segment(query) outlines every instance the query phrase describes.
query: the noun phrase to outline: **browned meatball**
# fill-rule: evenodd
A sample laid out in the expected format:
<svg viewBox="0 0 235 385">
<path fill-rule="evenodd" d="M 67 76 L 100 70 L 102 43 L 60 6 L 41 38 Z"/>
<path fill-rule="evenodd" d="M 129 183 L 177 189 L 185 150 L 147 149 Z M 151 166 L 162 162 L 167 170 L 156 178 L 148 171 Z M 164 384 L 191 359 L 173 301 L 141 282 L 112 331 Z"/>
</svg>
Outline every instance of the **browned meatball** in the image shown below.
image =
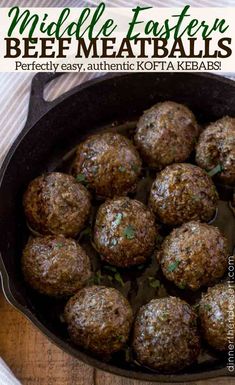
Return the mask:
<svg viewBox="0 0 235 385">
<path fill-rule="evenodd" d="M 65 319 L 68 325 L 68 330 L 71 338 L 74 343 L 100 355 L 109 355 L 121 349 L 128 339 L 133 317 L 131 308 L 128 302 L 119 291 L 113 288 L 109 288 L 102 286 L 91 286 L 81 290 L 68 301 L 65 310 Z"/>
<path fill-rule="evenodd" d="M 200 350 L 200 341 L 197 329 L 196 315 L 187 303 L 178 298 L 172 297 L 166 298 L 154 299 L 140 309 L 135 321 L 134 327 L 133 346 L 139 362 L 149 367 L 163 372 L 178 371 L 191 364 L 196 360 Z"/>
<path fill-rule="evenodd" d="M 149 200 L 150 206 L 160 221 L 170 226 L 179 225 L 190 220 L 197 219 L 207 222 L 214 216 L 217 207 L 218 199 L 218 194 L 214 185 L 210 177 L 200 168 L 191 164 L 182 163 L 168 166 L 158 174 L 152 186 Z"/>
<path fill-rule="evenodd" d="M 219 284 L 213 287 L 208 289 L 207 293 L 202 295 L 202 298 L 199 305 L 199 314 L 201 327 L 203 335 L 208 344 L 214 348 L 218 350 L 223 351 L 227 350 L 229 342 L 230 343 L 234 344 L 235 332 L 234 325 L 234 321 L 233 317 L 234 313 L 235 295 L 234 288 L 225 283 L 223 284 Z"/>
<path fill-rule="evenodd" d="M 196 160 L 199 166 L 207 170 L 211 170 L 218 171 L 217 177 L 223 182 L 227 184 L 234 185 L 235 183 L 235 118 L 226 116 L 209 125 L 201 134 L 196 149 Z"/>
<path fill-rule="evenodd" d="M 30 225 L 33 229 L 42 234 L 62 234 L 66 236 L 75 236 L 82 230 L 89 215 L 91 206 L 89 193 L 83 185 L 76 182 L 76 180 L 72 176 L 57 172 L 53 172 L 38 177 L 30 183 L 24 195 L 23 203 L 24 205 L 25 214 Z"/>
<path fill-rule="evenodd" d="M 56 236 L 51 236 L 37 237 L 29 240 L 23 252 L 22 261 L 22 270 L 26 281 L 36 290 L 43 294 L 51 296 L 66 296 L 71 295 L 84 286 L 84 285 L 91 275 L 90 263 L 89 258 L 83 249 L 75 240 L 66 238 L 60 234 Z"/>
<path fill-rule="evenodd" d="M 108 132 L 110 133 L 103 133 L 91 136 L 78 146 L 76 158 L 73 164 L 72 171 L 73 175 L 86 183 L 88 187 L 95 191 L 99 196 L 108 197 L 112 197 L 116 195 L 126 195 L 127 193 L 135 190 L 137 181 L 141 171 L 141 160 L 138 153 L 130 140 L 120 134 Z"/>
<path fill-rule="evenodd" d="M 161 169 L 167 165 L 176 162 L 183 162 L 188 158 L 194 147 L 197 138 L 199 134 L 199 129 L 194 115 L 186 106 L 173 102 L 168 101 L 156 104 L 156 105 L 144 112 L 137 125 L 137 131 L 135 137 L 135 142 L 143 158 L 151 167 L 155 167 Z"/>
<path fill-rule="evenodd" d="M 96 219 L 94 233 L 94 241 L 102 259 L 113 265 L 124 267 L 143 263 L 150 257 L 154 248 L 156 236 L 155 220 L 153 215 L 143 203 L 126 197 L 122 197 L 111 200 L 108 200 L 99 208 Z"/>
<path fill-rule="evenodd" d="M 178 287 L 187 289 L 196 290 L 203 286 L 213 284 L 216 280 L 224 275 L 227 269 L 228 247 L 227 241 L 221 233 L 219 229 L 210 225 L 196 221 L 192 221 L 184 224 L 180 227 L 173 230 L 170 235 L 166 237 L 162 244 L 160 253 L 158 255 L 163 273 L 167 279 L 175 283 Z"/>
</svg>

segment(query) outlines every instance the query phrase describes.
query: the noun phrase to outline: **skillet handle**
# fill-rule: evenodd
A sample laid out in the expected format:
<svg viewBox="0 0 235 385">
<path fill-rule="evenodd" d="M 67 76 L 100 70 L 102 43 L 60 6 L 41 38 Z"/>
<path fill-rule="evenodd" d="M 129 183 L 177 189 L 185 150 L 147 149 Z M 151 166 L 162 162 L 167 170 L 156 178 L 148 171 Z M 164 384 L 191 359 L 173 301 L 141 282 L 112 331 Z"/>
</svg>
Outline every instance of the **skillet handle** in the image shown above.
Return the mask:
<svg viewBox="0 0 235 385">
<path fill-rule="evenodd" d="M 43 97 L 43 92 L 45 87 L 47 83 L 63 74 L 63 72 L 55 73 L 46 73 L 42 72 L 36 74 L 32 79 L 30 96 L 28 114 L 27 120 L 25 126 L 23 130 L 27 129 L 33 125 L 54 105 L 53 101 L 51 102 L 45 101 Z"/>
</svg>

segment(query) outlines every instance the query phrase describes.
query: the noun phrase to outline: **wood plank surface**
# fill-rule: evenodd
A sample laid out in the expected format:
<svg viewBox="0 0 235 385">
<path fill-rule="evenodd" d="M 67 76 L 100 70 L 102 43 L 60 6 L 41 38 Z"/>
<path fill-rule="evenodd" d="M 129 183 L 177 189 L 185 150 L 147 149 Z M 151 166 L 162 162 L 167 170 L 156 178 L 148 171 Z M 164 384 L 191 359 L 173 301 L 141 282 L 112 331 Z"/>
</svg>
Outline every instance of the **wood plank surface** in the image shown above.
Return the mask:
<svg viewBox="0 0 235 385">
<path fill-rule="evenodd" d="M 22 315 L 6 302 L 0 291 L 0 356 L 4 359 L 23 385 L 146 385 L 151 383 L 142 382 L 126 379 L 96 370 L 82 363 L 65 353 L 55 346 Z M 235 379 L 217 379 L 190 383 L 180 385 L 235 385 Z"/>
</svg>

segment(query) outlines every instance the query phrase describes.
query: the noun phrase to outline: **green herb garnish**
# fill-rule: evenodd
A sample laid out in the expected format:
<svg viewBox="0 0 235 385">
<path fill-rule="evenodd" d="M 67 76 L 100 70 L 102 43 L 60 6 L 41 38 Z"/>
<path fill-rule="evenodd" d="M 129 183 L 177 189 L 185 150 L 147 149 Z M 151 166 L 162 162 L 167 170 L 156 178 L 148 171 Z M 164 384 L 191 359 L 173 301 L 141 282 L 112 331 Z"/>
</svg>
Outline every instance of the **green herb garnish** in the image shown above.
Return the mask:
<svg viewBox="0 0 235 385">
<path fill-rule="evenodd" d="M 197 304 L 193 305 L 193 309 L 196 311 L 199 309 L 200 305 L 198 302 Z"/>
<path fill-rule="evenodd" d="M 177 260 L 176 261 L 170 264 L 167 269 L 168 272 L 172 272 L 175 271 L 178 266 L 179 266 L 180 262 L 181 261 Z"/>
<path fill-rule="evenodd" d="M 124 286 L 124 283 L 120 274 L 121 273 L 116 272 L 118 273 L 115 273 L 114 277 L 117 282 L 121 284 L 121 286 Z"/>
<path fill-rule="evenodd" d="M 201 196 L 199 195 L 192 195 L 192 200 L 196 201 L 200 201 L 201 200 Z"/>
<path fill-rule="evenodd" d="M 105 264 L 104 269 L 108 270 L 112 272 L 117 272 L 117 271 L 116 267 L 107 265 L 106 266 Z"/>
<path fill-rule="evenodd" d="M 121 173 L 124 173 L 126 170 L 127 169 L 123 166 L 119 166 L 118 169 Z"/>
<path fill-rule="evenodd" d="M 163 243 L 162 242 L 164 238 L 162 235 L 159 234 L 157 235 L 155 240 L 157 244 Z"/>
<path fill-rule="evenodd" d="M 126 238 L 130 240 L 134 239 L 135 237 L 135 229 L 130 225 L 129 225 L 124 229 L 123 234 L 125 237 Z"/>
<path fill-rule="evenodd" d="M 86 227 L 80 234 L 80 238 L 84 236 L 91 236 L 91 228 L 90 227 Z"/>
<path fill-rule="evenodd" d="M 148 277 L 149 283 L 149 285 L 153 288 L 159 288 L 160 286 L 160 282 L 159 280 L 154 278 L 155 277 Z"/>
<path fill-rule="evenodd" d="M 212 306 L 208 304 L 205 304 L 204 306 L 206 310 L 211 311 L 212 310 Z"/>
<path fill-rule="evenodd" d="M 85 175 L 81 173 L 79 174 L 77 174 L 76 179 L 76 181 L 85 185 L 88 183 L 88 182 Z"/>
<path fill-rule="evenodd" d="M 218 164 L 218 165 L 214 167 L 214 168 L 209 171 L 207 171 L 208 175 L 211 177 L 215 176 L 217 174 L 222 172 L 223 170 L 223 166 L 220 164 Z"/>
<path fill-rule="evenodd" d="M 92 172 L 94 175 L 97 174 L 98 170 L 99 167 L 97 166 L 93 166 L 92 168 Z"/>
<path fill-rule="evenodd" d="M 100 270 L 99 270 L 95 273 L 94 278 L 94 283 L 98 285 L 101 283 L 102 275 Z"/>
<path fill-rule="evenodd" d="M 116 340 L 121 341 L 119 342 L 124 342 L 125 341 L 125 337 L 122 335 L 118 335 L 117 337 L 116 335 Z"/>
<path fill-rule="evenodd" d="M 62 248 L 63 246 L 63 244 L 61 243 L 57 243 L 56 246 L 58 248 Z"/>
<path fill-rule="evenodd" d="M 139 172 L 139 167 L 137 165 L 133 164 L 132 165 L 131 167 L 134 172 L 137 173 Z"/>
<path fill-rule="evenodd" d="M 120 224 L 123 217 L 123 214 L 121 213 L 117 213 L 115 216 L 115 218 L 113 222 L 112 223 L 115 227 L 119 225 Z"/>
<path fill-rule="evenodd" d="M 178 286 L 180 289 L 185 289 L 186 288 L 186 284 L 182 282 L 183 283 L 179 283 Z"/>
<path fill-rule="evenodd" d="M 96 277 L 92 276 L 88 279 L 87 283 L 88 281 L 88 284 L 94 284 L 95 278 Z"/>
<path fill-rule="evenodd" d="M 112 238 L 110 242 L 111 245 L 113 246 L 117 245 L 118 241 L 116 238 Z"/>
<path fill-rule="evenodd" d="M 166 311 L 162 311 L 161 314 L 158 315 L 158 318 L 162 321 L 166 321 L 169 315 L 170 314 Z"/>
<path fill-rule="evenodd" d="M 143 270 L 145 267 L 145 265 L 143 264 L 139 265 L 137 267 L 138 270 Z"/>
<path fill-rule="evenodd" d="M 198 140 L 197 137 L 194 137 L 192 141 L 192 144 L 195 146 L 196 145 Z"/>
<path fill-rule="evenodd" d="M 132 358 L 132 355 L 130 347 L 126 347 L 124 353 L 125 351 L 125 361 L 130 362 Z"/>
</svg>

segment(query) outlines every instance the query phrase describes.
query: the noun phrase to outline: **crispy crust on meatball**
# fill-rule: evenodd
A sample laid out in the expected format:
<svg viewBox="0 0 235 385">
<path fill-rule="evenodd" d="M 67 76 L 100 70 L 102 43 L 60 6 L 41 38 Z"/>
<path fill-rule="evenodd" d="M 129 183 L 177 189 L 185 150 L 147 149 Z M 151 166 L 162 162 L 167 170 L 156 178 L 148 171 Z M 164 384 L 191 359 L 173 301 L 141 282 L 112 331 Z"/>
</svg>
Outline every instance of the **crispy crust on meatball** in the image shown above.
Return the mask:
<svg viewBox="0 0 235 385">
<path fill-rule="evenodd" d="M 99 208 L 96 219 L 94 231 L 94 241 L 102 259 L 113 265 L 124 267 L 143 263 L 150 257 L 154 247 L 157 233 L 156 231 L 154 215 L 151 212 L 142 202 L 125 197 L 121 197 L 112 200 L 108 200 L 103 204 Z"/>
<path fill-rule="evenodd" d="M 231 314 L 234 310 L 235 298 L 235 294 L 234 287 L 230 286 L 225 283 L 222 284 L 218 284 L 211 288 L 203 295 L 199 305 L 199 315 L 202 333 L 204 337 L 208 344 L 217 350 L 222 351 L 227 350 L 229 342 L 228 339 L 228 335 L 230 338 L 230 340 L 234 340 L 235 336 L 234 332 L 234 328 L 229 328 L 229 310 Z"/>
<path fill-rule="evenodd" d="M 157 175 L 151 189 L 149 202 L 150 206 L 160 221 L 170 226 L 178 225 L 191 220 L 196 220 L 198 219 L 206 222 L 212 219 L 216 211 L 218 200 L 218 194 L 214 185 L 211 179 L 204 170 L 191 164 L 181 163 L 168 166 Z"/>
<path fill-rule="evenodd" d="M 86 253 L 82 248 L 75 240 L 66 238 L 63 236 L 59 235 L 57 236 L 50 236 L 38 237 L 30 239 L 24 249 L 22 259 L 22 269 L 25 279 L 34 289 L 43 294 L 51 296 L 66 296 L 74 294 L 79 289 L 83 287 L 91 275 L 91 270 L 89 258 Z"/>
<path fill-rule="evenodd" d="M 158 257 L 160 261 L 163 273 L 167 279 L 173 282 L 182 289 L 187 289 L 196 290 L 203 286 L 212 284 L 224 275 L 227 267 L 228 253 L 228 242 L 217 227 L 196 221 L 192 221 L 184 224 L 180 227 L 172 231 L 164 240 Z"/>
<path fill-rule="evenodd" d="M 124 195 L 135 190 L 138 178 L 141 171 L 141 160 L 136 149 L 129 139 L 117 133 L 108 132 L 90 136 L 78 146 L 76 157 L 73 164 L 72 172 L 75 177 L 85 179 L 87 185 L 90 189 L 95 191 L 98 196 L 108 197 L 112 197 L 116 195 Z"/>
<path fill-rule="evenodd" d="M 138 361 L 144 365 L 162 372 L 178 371 L 191 364 L 196 360 L 200 350 L 200 341 L 197 329 L 197 319 L 196 315 L 188 304 L 180 299 L 175 297 L 167 297 L 169 298 L 154 299 L 140 309 L 137 315 L 134 326 L 133 342 L 133 346 L 137 356 Z"/>
<path fill-rule="evenodd" d="M 23 203 L 26 217 L 31 227 L 41 234 L 61 234 L 72 237 L 77 235 L 82 230 L 89 215 L 91 207 L 90 198 L 90 194 L 83 185 L 76 182 L 75 178 L 70 175 L 57 172 L 52 172 L 38 177 L 30 183 L 23 197 Z"/>
<path fill-rule="evenodd" d="M 201 134 L 196 148 L 196 161 L 199 166 L 207 170 L 211 170 L 217 166 L 221 166 L 222 172 L 217 175 L 217 176 L 221 181 L 227 184 L 231 185 L 235 185 L 235 118 L 230 117 L 226 116 L 209 125 Z"/>
<path fill-rule="evenodd" d="M 74 343 L 100 355 L 109 355 L 121 349 L 128 339 L 133 317 L 132 310 L 126 298 L 114 288 L 109 288 L 102 286 L 91 286 L 81 290 L 69 300 L 65 308 L 65 319 L 68 325 L 68 330 L 71 338 Z"/>
<path fill-rule="evenodd" d="M 139 120 L 135 137 L 135 142 L 143 158 L 151 167 L 155 167 L 161 169 L 167 165 L 172 163 L 185 161 L 189 156 L 193 149 L 197 138 L 199 134 L 199 128 L 194 115 L 186 106 L 173 102 L 167 101 L 155 105 L 146 111 L 144 113 Z"/>
</svg>

